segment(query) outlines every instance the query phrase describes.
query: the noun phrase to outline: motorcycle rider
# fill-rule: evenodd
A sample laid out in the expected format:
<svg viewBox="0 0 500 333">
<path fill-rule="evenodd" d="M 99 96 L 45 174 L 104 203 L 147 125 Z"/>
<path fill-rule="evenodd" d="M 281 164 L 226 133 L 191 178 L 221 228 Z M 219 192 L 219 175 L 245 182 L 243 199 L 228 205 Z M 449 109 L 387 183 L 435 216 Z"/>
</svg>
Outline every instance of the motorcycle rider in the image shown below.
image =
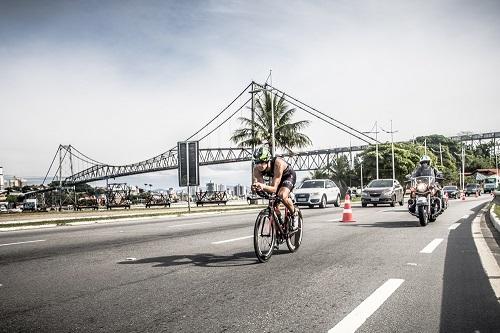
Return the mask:
<svg viewBox="0 0 500 333">
<path fill-rule="evenodd" d="M 436 194 L 437 197 L 440 198 L 442 205 L 441 207 L 444 207 L 444 200 L 441 189 L 440 181 L 442 181 L 442 173 L 437 170 L 436 168 L 432 167 L 430 157 L 427 155 L 423 155 L 418 163 L 421 165 L 416 168 L 412 175 L 414 177 L 426 176 L 430 176 L 434 177 L 436 182 L 435 185 L 437 189 Z M 411 207 L 413 211 L 414 211 L 415 207 Z"/>
<path fill-rule="evenodd" d="M 436 178 L 437 180 L 439 173 L 436 168 L 432 167 L 431 164 L 431 160 L 429 156 L 427 155 L 423 155 L 419 161 L 420 165 L 420 166 L 416 168 L 413 174 L 413 177 L 426 176 L 432 176 Z"/>
</svg>

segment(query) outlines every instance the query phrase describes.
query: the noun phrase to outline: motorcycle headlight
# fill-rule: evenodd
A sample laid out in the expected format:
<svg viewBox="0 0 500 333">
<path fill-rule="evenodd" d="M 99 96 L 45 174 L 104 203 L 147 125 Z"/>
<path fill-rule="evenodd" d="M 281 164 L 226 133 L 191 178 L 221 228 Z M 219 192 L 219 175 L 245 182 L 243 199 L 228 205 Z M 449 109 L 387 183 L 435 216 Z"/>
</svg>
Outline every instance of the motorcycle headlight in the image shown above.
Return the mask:
<svg viewBox="0 0 500 333">
<path fill-rule="evenodd" d="M 427 184 L 423 183 L 419 183 L 417 186 L 417 191 L 420 192 L 426 192 L 428 188 Z"/>
</svg>

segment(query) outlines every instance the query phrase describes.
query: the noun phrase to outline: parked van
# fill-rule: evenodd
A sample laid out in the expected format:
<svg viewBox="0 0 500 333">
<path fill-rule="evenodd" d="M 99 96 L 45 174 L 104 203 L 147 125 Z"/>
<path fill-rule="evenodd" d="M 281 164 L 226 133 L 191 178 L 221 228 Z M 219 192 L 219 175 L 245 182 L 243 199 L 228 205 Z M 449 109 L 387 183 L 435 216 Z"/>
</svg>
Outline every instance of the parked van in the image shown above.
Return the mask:
<svg viewBox="0 0 500 333">
<path fill-rule="evenodd" d="M 495 190 L 499 189 L 500 181 L 500 176 L 494 175 L 487 177 L 484 181 L 484 185 L 483 190 L 484 188 L 484 193 L 489 193 Z"/>
</svg>

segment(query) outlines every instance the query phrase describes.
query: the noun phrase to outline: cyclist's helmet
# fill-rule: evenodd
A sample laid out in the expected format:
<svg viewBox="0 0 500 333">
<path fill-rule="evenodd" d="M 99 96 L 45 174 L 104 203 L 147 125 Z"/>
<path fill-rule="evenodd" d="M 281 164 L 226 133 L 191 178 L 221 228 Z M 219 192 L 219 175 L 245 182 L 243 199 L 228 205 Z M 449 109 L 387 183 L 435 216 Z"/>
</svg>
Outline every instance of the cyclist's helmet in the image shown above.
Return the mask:
<svg viewBox="0 0 500 333">
<path fill-rule="evenodd" d="M 264 146 L 263 146 L 256 149 L 255 150 L 253 154 L 253 157 L 254 161 L 256 164 L 269 161 L 271 158 L 271 154 L 268 148 Z"/>
<path fill-rule="evenodd" d="M 427 155 L 423 155 L 421 158 L 419 163 L 422 165 L 422 164 L 427 163 L 429 165 L 431 164 L 431 160 L 429 156 Z"/>
</svg>

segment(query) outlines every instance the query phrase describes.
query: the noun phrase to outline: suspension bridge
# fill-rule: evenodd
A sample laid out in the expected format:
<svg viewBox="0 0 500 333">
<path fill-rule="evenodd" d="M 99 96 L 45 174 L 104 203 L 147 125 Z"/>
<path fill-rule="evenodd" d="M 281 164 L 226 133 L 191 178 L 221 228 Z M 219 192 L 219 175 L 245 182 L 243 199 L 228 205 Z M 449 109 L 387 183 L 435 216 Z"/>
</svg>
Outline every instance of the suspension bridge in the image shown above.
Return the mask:
<svg viewBox="0 0 500 333">
<path fill-rule="evenodd" d="M 363 142 L 363 145 L 280 154 L 296 171 L 309 171 L 323 168 L 329 164 L 331 160 L 341 154 L 350 154 L 362 151 L 371 145 L 380 142 L 364 133 L 340 121 L 269 84 L 259 84 L 252 81 L 223 109 L 200 129 L 184 141 L 195 140 L 202 142 L 208 137 L 231 119 L 239 112 L 244 109 L 251 110 L 253 120 L 255 99 L 260 97 L 263 91 L 270 92 L 274 98 L 278 97 L 283 99 L 291 106 Z M 161 154 L 140 162 L 124 165 L 112 165 L 98 161 L 86 155 L 71 145 L 60 145 L 47 172 L 43 183 L 57 184 L 59 186 L 70 186 L 97 181 L 145 173 L 149 173 L 167 170 L 178 169 L 178 159 L 177 146 Z M 201 166 L 250 161 L 252 157 L 253 147 L 237 147 L 233 148 L 199 148 L 199 162 Z M 453 140 L 464 141 L 481 142 L 481 140 L 495 140 L 500 137 L 500 132 L 487 133 L 452 137 Z M 247 94 L 252 96 L 246 99 Z M 214 125 L 217 120 L 219 125 Z"/>
</svg>

